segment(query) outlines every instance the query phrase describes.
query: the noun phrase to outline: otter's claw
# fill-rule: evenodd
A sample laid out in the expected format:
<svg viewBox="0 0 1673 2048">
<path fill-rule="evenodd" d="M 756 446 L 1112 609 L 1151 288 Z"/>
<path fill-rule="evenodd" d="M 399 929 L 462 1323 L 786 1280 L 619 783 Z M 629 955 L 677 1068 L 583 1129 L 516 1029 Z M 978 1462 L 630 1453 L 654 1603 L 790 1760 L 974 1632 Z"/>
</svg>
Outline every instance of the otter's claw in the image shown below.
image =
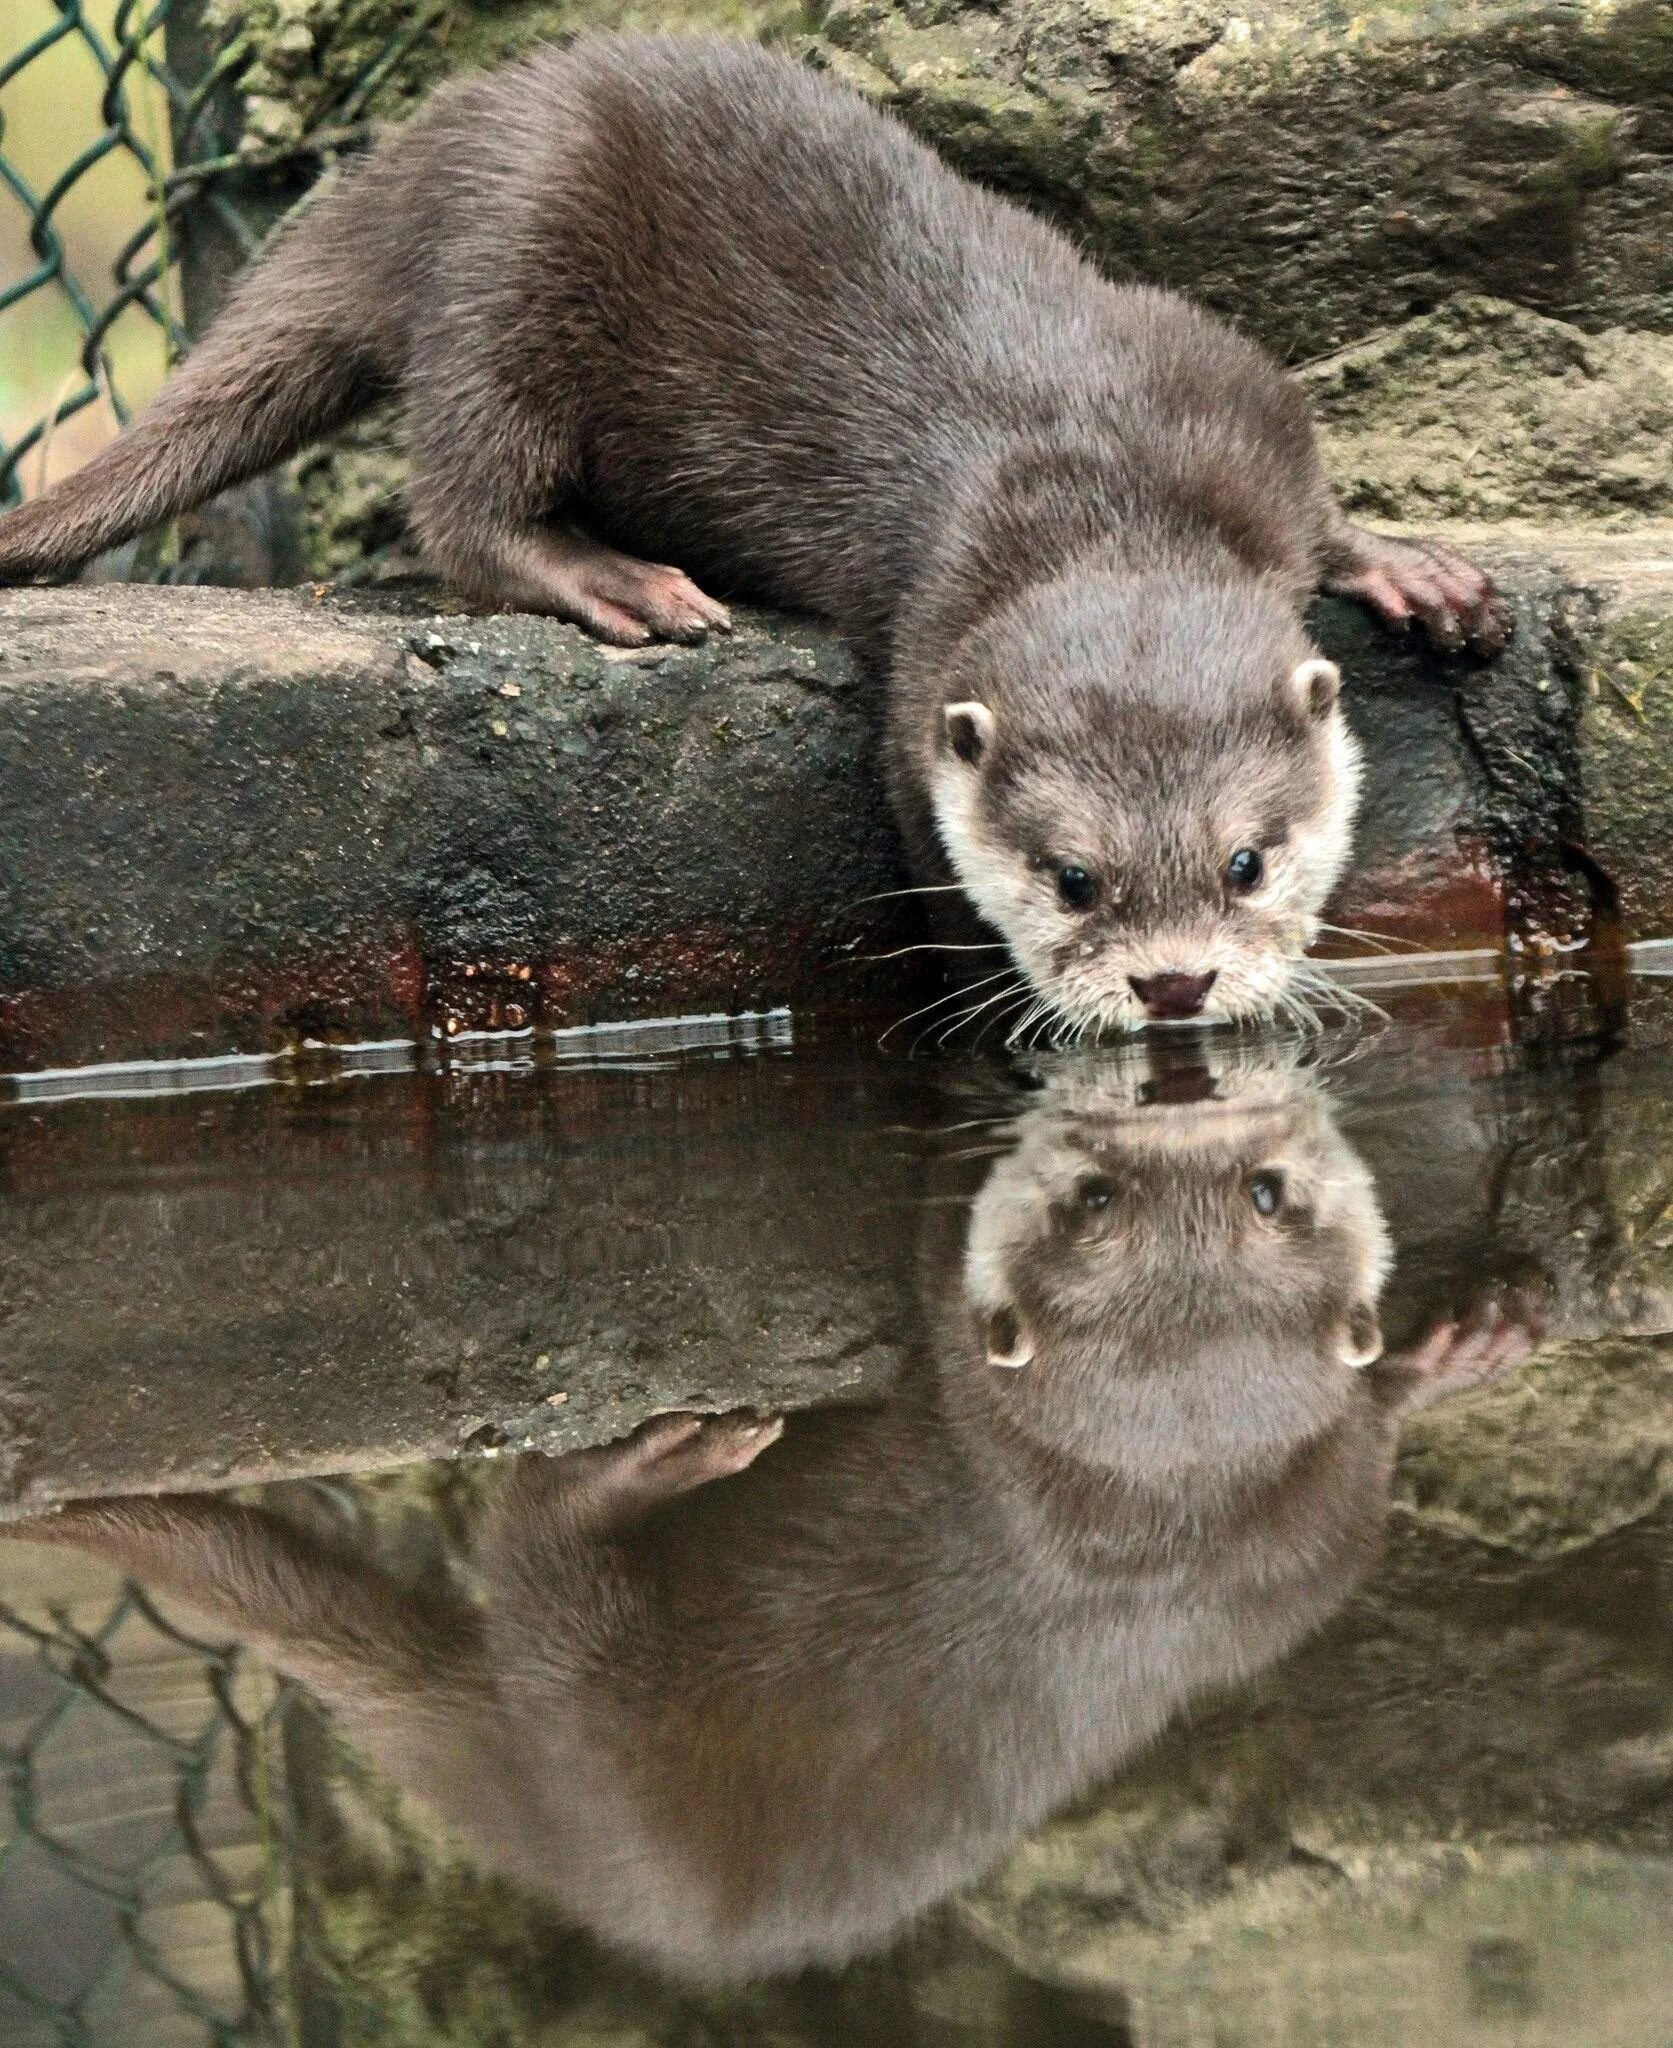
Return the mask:
<svg viewBox="0 0 1673 2048">
<path fill-rule="evenodd" d="M 1402 1409 L 1422 1409 L 1437 1400 L 1489 1383 L 1525 1360 L 1546 1334 L 1547 1303 L 1535 1289 L 1524 1289 L 1507 1296 L 1499 1292 L 1489 1293 L 1469 1314 L 1437 1324 L 1414 1348 L 1384 1361 L 1383 1371 Z"/>
<path fill-rule="evenodd" d="M 1435 645 L 1448 653 L 1468 648 L 1487 656 L 1500 652 L 1510 637 L 1513 623 L 1509 608 L 1488 575 L 1448 546 L 1432 540 L 1406 541 L 1353 529 L 1326 579 L 1325 588 L 1366 602 L 1387 623 L 1402 630 L 1418 622 Z"/>
</svg>

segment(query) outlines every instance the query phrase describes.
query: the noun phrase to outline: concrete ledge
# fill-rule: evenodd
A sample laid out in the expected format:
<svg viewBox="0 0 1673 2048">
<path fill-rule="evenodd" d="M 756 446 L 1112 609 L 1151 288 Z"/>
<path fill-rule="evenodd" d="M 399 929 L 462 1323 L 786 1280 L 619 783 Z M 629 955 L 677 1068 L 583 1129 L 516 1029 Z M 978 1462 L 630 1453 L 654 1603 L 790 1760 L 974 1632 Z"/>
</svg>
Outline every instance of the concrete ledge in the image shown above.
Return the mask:
<svg viewBox="0 0 1673 2048">
<path fill-rule="evenodd" d="M 873 694 L 833 637 L 811 624 L 747 616 L 736 635 L 711 647 L 615 653 L 550 620 L 441 612 L 430 595 L 357 597 L 106 586 L 0 596 L 0 1072 L 69 1064 L 683 1012 L 858 1002 L 879 986 L 858 963 L 908 931 L 910 905 L 867 902 L 902 879 L 877 771 Z M 1635 937 L 1661 934 L 1673 919 L 1673 877 L 1659 830 L 1673 796 L 1673 539 L 1496 532 L 1470 538 L 1496 560 L 1519 614 L 1514 648 L 1492 669 L 1439 661 L 1337 602 L 1319 606 L 1319 634 L 1343 665 L 1372 768 L 1356 867 L 1333 916 L 1439 950 L 1518 939 L 1532 948 L 1582 939 L 1619 895 Z"/>
<path fill-rule="evenodd" d="M 835 960 L 867 949 L 864 898 L 895 885 L 893 844 L 870 755 L 872 719 L 846 656 L 830 635 L 751 620 L 714 647 L 613 654 L 551 620 L 441 616 L 422 603 L 323 603 L 310 595 L 128 587 L 11 593 L 0 601 L 0 1067 L 274 1047 L 306 1038 L 374 1039 L 494 1025 L 748 1007 L 812 997 Z"/>
</svg>

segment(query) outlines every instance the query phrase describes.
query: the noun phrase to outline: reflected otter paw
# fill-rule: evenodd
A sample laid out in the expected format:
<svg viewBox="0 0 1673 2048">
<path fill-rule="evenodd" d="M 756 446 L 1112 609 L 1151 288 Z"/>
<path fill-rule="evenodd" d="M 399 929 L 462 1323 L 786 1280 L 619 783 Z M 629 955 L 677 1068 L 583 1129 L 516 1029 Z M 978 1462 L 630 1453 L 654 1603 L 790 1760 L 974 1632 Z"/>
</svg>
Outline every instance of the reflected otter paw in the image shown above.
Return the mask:
<svg viewBox="0 0 1673 2048">
<path fill-rule="evenodd" d="M 635 1483 L 656 1494 L 673 1494 L 742 1471 L 783 1433 L 784 1419 L 745 1411 L 721 1415 L 674 1413 L 651 1419 L 623 1447 Z"/>
<path fill-rule="evenodd" d="M 1409 1387 L 1409 1400 L 1414 1407 L 1485 1384 L 1523 1362 L 1538 1345 L 1544 1334 L 1544 1304 L 1533 1292 L 1525 1290 L 1509 1295 L 1493 1292 L 1463 1317 L 1440 1322 L 1422 1341 L 1395 1361 L 1396 1370 Z"/>
</svg>

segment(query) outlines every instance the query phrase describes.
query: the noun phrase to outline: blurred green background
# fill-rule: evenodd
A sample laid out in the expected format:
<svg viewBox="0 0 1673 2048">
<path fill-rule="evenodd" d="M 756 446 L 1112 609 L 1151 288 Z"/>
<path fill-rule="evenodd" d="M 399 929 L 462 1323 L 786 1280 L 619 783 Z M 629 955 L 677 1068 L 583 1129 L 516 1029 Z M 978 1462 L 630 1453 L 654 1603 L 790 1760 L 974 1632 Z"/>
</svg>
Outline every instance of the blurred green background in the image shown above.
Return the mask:
<svg viewBox="0 0 1673 2048">
<path fill-rule="evenodd" d="M 145 29 L 158 9 L 110 0 L 0 0 L 0 73 L 49 30 L 70 28 L 0 86 L 0 156 L 37 199 L 45 198 L 76 160 L 110 133 L 101 107 L 107 84 L 88 35 L 113 54 L 125 38 L 141 54 L 116 87 L 128 129 L 166 170 L 170 162 L 166 95 L 146 64 L 161 60 L 162 28 Z M 53 279 L 0 311 L 0 440 L 8 444 L 85 385 L 79 358 L 85 331 L 69 292 Z M 49 213 L 63 245 L 65 268 L 95 307 L 102 308 L 116 290 L 115 267 L 123 247 L 156 211 L 144 172 L 132 151 L 118 143 L 76 177 Z M 129 306 L 109 330 L 104 346 L 99 398 L 60 422 L 24 459 L 19 477 L 26 496 L 80 464 L 117 430 L 111 388 L 130 411 L 154 391 L 167 369 L 167 343 L 159 325 L 138 306 Z M 41 260 L 30 244 L 30 206 L 9 184 L 0 181 L 0 296 L 34 273 Z M 166 281 L 177 312 L 176 279 Z"/>
</svg>

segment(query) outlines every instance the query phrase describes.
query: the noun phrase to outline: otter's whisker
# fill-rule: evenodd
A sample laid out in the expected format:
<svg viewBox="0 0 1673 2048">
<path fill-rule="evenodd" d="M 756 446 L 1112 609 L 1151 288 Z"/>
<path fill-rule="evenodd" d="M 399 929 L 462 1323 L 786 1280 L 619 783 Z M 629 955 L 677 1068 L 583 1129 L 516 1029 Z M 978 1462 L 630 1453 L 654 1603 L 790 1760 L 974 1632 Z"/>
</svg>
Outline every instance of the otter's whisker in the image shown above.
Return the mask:
<svg viewBox="0 0 1673 2048">
<path fill-rule="evenodd" d="M 951 1123 L 918 1126 L 907 1124 L 884 1125 L 879 1127 L 883 1135 L 892 1136 L 944 1138 L 968 1130 L 1008 1125 L 1014 1121 L 1015 1111 L 1008 1111 L 991 1116 L 964 1119 Z"/>
<path fill-rule="evenodd" d="M 1326 1007 L 1343 1016 L 1354 1014 L 1373 1016 L 1386 1024 L 1389 1014 L 1369 998 L 1315 969 L 1300 967 L 1295 971 L 1294 985 Z"/>
<path fill-rule="evenodd" d="M 1421 942 L 1395 934 L 1376 932 L 1362 928 L 1343 927 L 1320 921 L 1316 930 L 1337 936 L 1358 938 L 1385 951 L 1405 947 L 1414 951 L 1422 951 Z"/>
<path fill-rule="evenodd" d="M 978 1051 L 983 1040 L 995 1024 L 1003 1020 L 1008 1013 L 1002 1009 L 997 1011 L 984 1024 L 971 1046 L 971 1052 Z M 1014 996 L 1014 1002 L 1024 1002 L 1028 1000 L 1029 991 L 1025 983 Z"/>
<path fill-rule="evenodd" d="M 1038 1046 L 1050 1031 L 1054 1013 L 1052 1006 L 1048 1003 L 1042 1003 L 1024 1037 L 1023 1045 L 1030 1050 Z"/>
<path fill-rule="evenodd" d="M 848 905 L 847 909 L 855 909 L 871 904 L 912 896 L 936 893 L 960 893 L 962 884 L 953 883 L 944 885 L 926 885 L 897 889 L 858 899 Z"/>
<path fill-rule="evenodd" d="M 950 1019 L 934 1020 L 920 1031 L 910 1050 L 914 1052 L 931 1031 L 939 1030 L 938 1044 L 942 1044 L 961 1025 L 978 1015 L 992 1004 L 1001 1001 L 1014 992 L 1017 984 L 1012 980 L 989 996 L 973 1003 Z M 973 995 L 977 988 L 989 985 L 981 983 L 958 992 L 962 995 Z M 1003 975 L 989 978 L 1002 979 Z"/>
<path fill-rule="evenodd" d="M 877 1042 L 880 1048 L 892 1034 L 909 1023 L 996 981 L 1004 978 L 1013 970 L 1008 967 L 977 983 L 964 985 L 947 991 L 929 1003 L 899 1019 L 882 1033 Z"/>
<path fill-rule="evenodd" d="M 1041 1007 L 1038 997 L 1034 997 L 1024 1010 L 1022 1015 L 1012 1026 L 1005 1041 L 1006 1046 L 1010 1048 L 1018 1046 L 1022 1034 L 1037 1015 Z"/>
<path fill-rule="evenodd" d="M 1307 988 L 1324 1002 L 1345 1011 L 1356 1010 L 1373 1015 L 1386 1022 L 1388 1013 L 1367 996 L 1330 976 L 1316 970 L 1304 969 L 1299 977 Z"/>
<path fill-rule="evenodd" d="M 1299 1030 L 1310 1033 L 1318 1029 L 1318 1018 L 1311 1006 L 1307 1004 L 1299 989 L 1292 983 L 1279 990 L 1274 1000 L 1274 1007 L 1277 1015 L 1291 1019 Z"/>
<path fill-rule="evenodd" d="M 948 1038 L 961 1027 L 995 1004 L 1003 1001 L 1015 991 L 1011 989 L 1002 989 L 941 1025 L 935 1040 L 937 1047 L 944 1046 Z M 918 1041 L 914 1041 L 914 1051 L 917 1043 L 935 1026 L 928 1026 Z"/>
<path fill-rule="evenodd" d="M 1049 1004 L 1042 1000 L 1034 1005 L 1019 1024 L 1012 1042 L 1025 1050 L 1036 1042 L 1041 1027 L 1051 1014 Z"/>
<path fill-rule="evenodd" d="M 950 953 L 1004 950 L 1004 941 L 977 943 L 953 943 L 925 942 L 903 946 L 886 952 L 856 957 L 852 964 L 881 962 L 920 952 L 933 952 Z"/>
</svg>

